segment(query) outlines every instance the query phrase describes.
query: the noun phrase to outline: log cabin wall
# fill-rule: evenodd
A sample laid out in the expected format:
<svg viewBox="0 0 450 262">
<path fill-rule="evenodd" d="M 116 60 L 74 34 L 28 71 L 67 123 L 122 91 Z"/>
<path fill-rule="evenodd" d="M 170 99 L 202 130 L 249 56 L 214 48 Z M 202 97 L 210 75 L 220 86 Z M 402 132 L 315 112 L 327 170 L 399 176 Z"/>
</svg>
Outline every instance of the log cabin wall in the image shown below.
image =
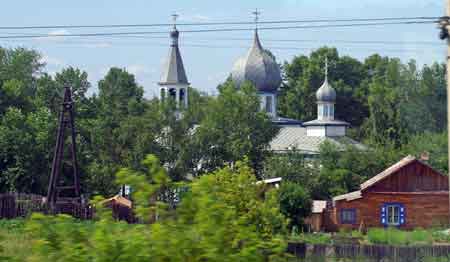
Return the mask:
<svg viewBox="0 0 450 262">
<path fill-rule="evenodd" d="M 351 201 L 342 200 L 336 202 L 335 206 L 336 214 L 334 217 L 334 221 L 340 229 L 355 229 L 373 227 L 383 227 L 380 217 L 383 204 L 388 203 L 400 203 L 404 205 L 405 211 L 405 224 L 398 227 L 405 229 L 410 229 L 420 227 L 424 228 L 444 225 L 448 224 L 449 216 L 449 199 L 448 192 L 431 192 L 427 193 L 369 193 L 363 194 L 362 198 Z M 339 213 L 343 209 L 356 209 L 356 218 L 354 223 L 348 224 L 341 223 Z M 334 231 L 331 227 L 329 231 Z"/>
<path fill-rule="evenodd" d="M 387 226 L 386 220 L 382 221 L 387 216 L 386 207 L 389 205 L 399 205 L 401 208 L 401 216 L 405 220 L 396 227 L 403 229 L 423 228 L 448 225 L 449 217 L 449 190 L 448 177 L 440 173 L 421 161 L 414 160 L 409 163 L 394 171 L 382 180 L 377 181 L 365 188 L 361 191 L 361 197 L 351 200 L 343 199 L 334 201 L 334 206 L 327 209 L 324 214 L 324 223 L 327 231 L 334 231 L 342 229 L 356 229 L 372 227 L 382 227 Z M 350 221 L 346 221 L 343 217 L 343 212 L 351 212 L 354 216 L 346 214 L 347 218 L 351 217 Z"/>
<path fill-rule="evenodd" d="M 419 161 L 415 161 L 399 170 L 366 190 L 370 192 L 412 192 L 435 191 L 448 191 L 448 178 L 428 166 L 423 164 Z"/>
</svg>

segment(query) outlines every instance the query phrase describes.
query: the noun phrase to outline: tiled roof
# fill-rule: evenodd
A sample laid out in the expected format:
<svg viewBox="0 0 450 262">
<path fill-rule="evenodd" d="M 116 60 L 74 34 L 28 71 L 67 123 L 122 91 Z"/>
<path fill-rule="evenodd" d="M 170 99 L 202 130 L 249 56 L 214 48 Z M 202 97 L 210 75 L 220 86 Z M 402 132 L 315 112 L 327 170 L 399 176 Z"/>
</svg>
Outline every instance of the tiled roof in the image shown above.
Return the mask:
<svg viewBox="0 0 450 262">
<path fill-rule="evenodd" d="M 307 136 L 305 127 L 295 126 L 282 126 L 277 136 L 271 141 L 270 146 L 271 151 L 279 151 L 296 150 L 304 153 L 311 154 L 318 154 L 320 146 L 323 142 L 328 141 L 342 149 L 347 145 L 352 145 L 359 149 L 364 150 L 367 148 L 358 142 L 347 137 L 329 137 Z"/>
</svg>

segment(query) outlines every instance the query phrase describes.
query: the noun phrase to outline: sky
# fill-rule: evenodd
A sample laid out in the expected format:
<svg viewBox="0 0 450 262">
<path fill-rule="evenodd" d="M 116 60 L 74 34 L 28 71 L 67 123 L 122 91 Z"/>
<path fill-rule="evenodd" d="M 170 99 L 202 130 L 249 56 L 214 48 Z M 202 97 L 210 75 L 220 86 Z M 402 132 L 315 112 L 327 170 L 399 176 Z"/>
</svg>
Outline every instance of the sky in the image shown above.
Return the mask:
<svg viewBox="0 0 450 262">
<path fill-rule="evenodd" d="M 27 0 L 3 1 L 0 19 L 0 27 L 13 26 L 139 24 L 170 23 L 173 12 L 179 14 L 179 23 L 247 21 L 253 21 L 252 12 L 257 8 L 261 12 L 260 21 L 277 20 L 336 19 L 395 17 L 440 16 L 444 14 L 444 0 L 249 0 L 229 0 L 225 1 L 203 0 L 167 0 L 163 1 L 147 0 L 94 0 L 61 1 L 49 0 L 31 1 Z M 144 87 L 145 97 L 151 97 L 159 93 L 158 83 L 164 62 L 168 55 L 170 39 L 168 34 L 159 34 L 140 37 L 99 37 L 95 38 L 59 37 L 32 39 L 0 39 L 0 47 L 24 47 L 36 49 L 42 56 L 42 61 L 46 63 L 45 71 L 54 74 L 69 66 L 77 67 L 87 72 L 93 87 L 91 92 L 96 92 L 97 82 L 102 79 L 111 67 L 120 67 L 135 75 L 138 83 Z M 312 51 L 325 45 L 337 47 L 340 55 L 349 55 L 361 60 L 375 52 L 386 56 L 399 57 L 403 62 L 414 59 L 421 65 L 444 61 L 446 53 L 445 43 L 439 40 L 437 27 L 433 24 L 343 28 L 300 29 L 260 31 L 260 37 L 263 47 L 269 49 L 276 57 L 278 62 L 291 61 L 294 56 L 307 55 Z M 180 48 L 188 78 L 193 87 L 213 95 L 217 86 L 227 78 L 235 61 L 246 53 L 252 42 L 253 33 L 249 30 L 240 32 L 180 33 Z M 68 34 L 136 31 L 169 31 L 170 27 L 154 28 L 112 29 L 103 28 L 89 29 L 54 29 L 0 30 L 0 36 L 23 34 Z M 344 41 L 395 41 L 397 44 L 357 44 Z M 203 29 L 207 27 L 196 27 L 178 26 L 178 30 Z M 293 41 L 279 42 L 279 40 L 303 40 L 298 42 Z M 248 28 L 253 26 L 236 26 Z"/>
</svg>

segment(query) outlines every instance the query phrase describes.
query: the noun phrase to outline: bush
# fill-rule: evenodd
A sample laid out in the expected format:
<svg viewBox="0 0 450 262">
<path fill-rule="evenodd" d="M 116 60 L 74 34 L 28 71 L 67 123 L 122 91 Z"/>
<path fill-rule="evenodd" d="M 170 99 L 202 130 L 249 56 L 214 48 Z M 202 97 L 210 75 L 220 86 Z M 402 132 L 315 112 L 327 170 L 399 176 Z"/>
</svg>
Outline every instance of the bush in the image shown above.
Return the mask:
<svg viewBox="0 0 450 262">
<path fill-rule="evenodd" d="M 62 215 L 56 216 L 33 215 L 26 228 L 37 240 L 33 245 L 32 261 L 78 262 L 93 261 L 109 262 L 122 261 L 136 262 L 145 261 L 279 261 L 285 257 L 286 244 L 283 236 L 286 232 L 286 220 L 279 210 L 275 191 L 267 191 L 265 199 L 260 197 L 264 186 L 256 183 L 255 176 L 247 166 L 238 164 L 236 169 L 226 168 L 197 179 L 190 184 L 190 189 L 184 196 L 179 207 L 170 215 L 166 215 L 165 205 L 149 201 L 155 194 L 171 184 L 164 170 L 157 163 L 155 157 L 150 157 L 144 162 L 150 172 L 145 174 L 127 169 L 117 173 L 121 184 L 128 184 L 134 189 L 133 194 L 140 219 L 146 219 L 155 215 L 159 218 L 153 224 L 129 225 L 123 222 L 114 222 L 106 212 L 95 224 L 80 223 L 70 217 Z"/>
<path fill-rule="evenodd" d="M 279 195 L 280 209 L 283 214 L 290 219 L 290 227 L 302 227 L 304 218 L 310 215 L 312 202 L 311 198 L 308 192 L 300 185 L 295 183 L 290 182 L 286 182 L 281 185 L 279 191 Z"/>
<path fill-rule="evenodd" d="M 428 231 L 421 229 L 416 229 L 413 231 L 403 231 L 396 228 L 389 228 L 385 229 L 381 228 L 372 228 L 368 230 L 367 237 L 368 241 L 373 244 L 380 244 L 400 246 L 405 245 L 418 245 L 433 244 L 433 235 Z"/>
</svg>

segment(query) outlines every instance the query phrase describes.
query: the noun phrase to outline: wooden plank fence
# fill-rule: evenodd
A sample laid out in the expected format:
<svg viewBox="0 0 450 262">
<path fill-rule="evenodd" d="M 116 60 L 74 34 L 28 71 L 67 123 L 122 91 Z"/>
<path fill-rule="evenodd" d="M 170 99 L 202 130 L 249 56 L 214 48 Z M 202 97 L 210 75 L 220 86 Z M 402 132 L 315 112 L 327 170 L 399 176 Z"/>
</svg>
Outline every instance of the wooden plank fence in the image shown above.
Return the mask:
<svg viewBox="0 0 450 262">
<path fill-rule="evenodd" d="M 76 203 L 65 203 L 57 204 L 54 210 L 50 210 L 44 201 L 44 197 L 39 195 L 15 193 L 6 193 L 4 194 L 0 194 L 0 219 L 10 219 L 30 216 L 31 213 L 38 212 L 46 214 L 68 214 L 80 219 L 90 219 L 93 217 L 94 211 L 92 207 L 88 205 L 84 205 Z"/>
<path fill-rule="evenodd" d="M 301 243 L 288 243 L 288 252 L 301 260 L 298 261 L 308 261 L 316 259 L 325 259 L 322 261 L 329 261 L 326 259 L 341 259 L 344 261 L 369 261 L 404 262 L 427 261 L 450 261 L 450 245 L 411 246 L 397 246 L 375 245 L 361 245 L 357 244 L 347 245 L 333 245 L 317 244 L 313 245 Z"/>
</svg>

